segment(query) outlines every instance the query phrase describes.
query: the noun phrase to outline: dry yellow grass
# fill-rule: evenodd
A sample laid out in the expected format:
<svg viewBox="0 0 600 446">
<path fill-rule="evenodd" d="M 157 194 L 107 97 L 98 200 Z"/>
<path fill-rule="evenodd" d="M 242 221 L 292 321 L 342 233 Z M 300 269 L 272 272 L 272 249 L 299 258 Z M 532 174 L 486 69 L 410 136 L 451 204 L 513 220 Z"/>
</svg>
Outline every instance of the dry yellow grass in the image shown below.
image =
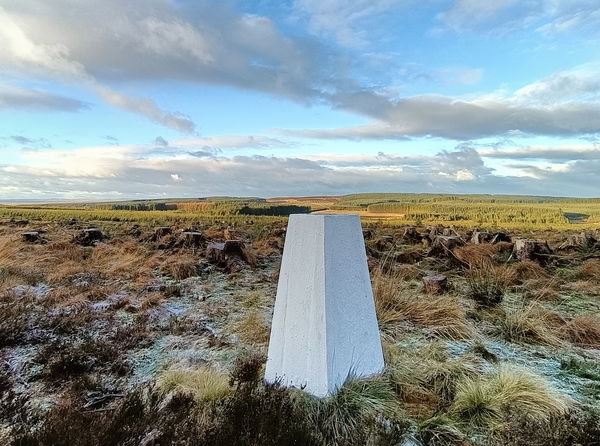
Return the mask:
<svg viewBox="0 0 600 446">
<path fill-rule="evenodd" d="M 550 276 L 546 270 L 536 262 L 532 261 L 523 261 L 512 264 L 510 267 L 513 271 L 514 275 L 514 282 L 511 284 L 518 284 L 522 283 L 527 280 L 536 279 L 546 279 L 550 277 Z"/>
<path fill-rule="evenodd" d="M 250 310 L 239 318 L 233 325 L 235 331 L 243 342 L 250 344 L 263 344 L 269 342 L 270 328 L 266 322 L 263 314 L 257 310 Z"/>
<path fill-rule="evenodd" d="M 578 269 L 578 273 L 581 277 L 596 281 L 600 281 L 600 259 L 589 259 L 584 262 Z"/>
<path fill-rule="evenodd" d="M 158 378 L 159 387 L 166 392 L 175 392 L 193 397 L 196 402 L 201 404 L 222 399 L 226 397 L 231 393 L 232 389 L 229 384 L 227 377 L 208 367 L 202 367 L 197 369 L 172 369 L 163 371 Z"/>
<path fill-rule="evenodd" d="M 179 254 L 172 255 L 165 259 L 160 268 L 161 271 L 177 280 L 181 280 L 198 275 L 198 263 L 197 259 L 194 255 L 186 253 L 177 253 Z"/>
<path fill-rule="evenodd" d="M 564 321 L 561 315 L 553 311 L 546 309 L 536 302 L 533 302 L 525 306 L 507 310 L 503 318 L 500 322 L 500 330 L 503 337 L 511 342 L 523 343 L 542 344 L 552 346 L 556 346 L 561 345 L 562 341 L 559 335 L 559 330 Z"/>
<path fill-rule="evenodd" d="M 579 316 L 576 316 L 567 321 L 561 329 L 561 332 L 564 338 L 575 344 L 585 347 L 598 348 L 600 347 L 600 318 L 592 315 L 583 315 Z"/>
<path fill-rule="evenodd" d="M 474 357 L 468 355 L 450 360 L 441 346 L 436 343 L 426 345 L 416 350 L 404 348 L 390 343 L 384 342 L 384 352 L 388 373 L 394 385 L 399 398 L 402 402 L 404 407 L 411 415 L 419 417 L 430 416 L 450 403 L 454 397 L 457 382 L 466 378 L 476 376 L 479 372 L 477 365 L 473 361 Z"/>
<path fill-rule="evenodd" d="M 560 279 L 553 277 L 546 277 L 548 278 L 531 279 L 524 281 L 523 286 L 525 289 L 525 297 L 535 300 L 542 301 L 551 301 L 559 299 L 559 292 L 562 282 Z"/>
<path fill-rule="evenodd" d="M 373 284 L 376 310 L 379 324 L 384 336 L 394 339 L 398 334 L 398 324 L 402 322 L 409 322 L 419 326 L 429 328 L 436 335 L 453 339 L 459 339 L 470 338 L 473 334 L 473 330 L 466 318 L 465 310 L 457 298 L 449 296 L 440 296 L 424 298 L 413 290 L 407 289 L 396 275 L 384 273 L 380 271 L 374 275 Z"/>
<path fill-rule="evenodd" d="M 549 385 L 539 377 L 527 371 L 507 366 L 501 366 L 496 372 L 489 376 L 481 378 L 467 378 L 458 384 L 454 401 L 451 407 L 452 413 L 465 422 L 474 425 L 494 428 L 499 426 L 507 414 L 511 413 L 543 420 L 547 420 L 554 415 L 563 415 L 568 411 L 570 404 L 569 399 L 553 391 Z"/>
<path fill-rule="evenodd" d="M 471 268 L 480 268 L 487 267 L 494 263 L 494 259 L 503 246 L 500 244 L 469 244 L 458 247 L 453 250 L 454 256 L 460 261 Z"/>
</svg>

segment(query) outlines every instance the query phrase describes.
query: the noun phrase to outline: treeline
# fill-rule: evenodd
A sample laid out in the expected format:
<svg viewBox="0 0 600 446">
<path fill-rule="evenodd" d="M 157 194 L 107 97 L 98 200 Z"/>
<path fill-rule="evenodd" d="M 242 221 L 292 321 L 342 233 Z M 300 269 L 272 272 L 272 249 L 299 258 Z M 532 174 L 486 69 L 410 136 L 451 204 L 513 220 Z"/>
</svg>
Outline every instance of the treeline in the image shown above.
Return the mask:
<svg viewBox="0 0 600 446">
<path fill-rule="evenodd" d="M 570 205 L 596 205 L 600 206 L 600 198 L 576 198 L 533 196 L 507 195 L 472 194 L 468 195 L 452 194 L 384 193 L 380 194 L 374 193 L 372 194 L 352 194 L 341 197 L 335 206 L 359 206 L 366 207 L 370 205 L 399 202 L 402 203 L 436 204 L 467 203 L 480 204 L 484 203 L 495 204 L 547 204 Z"/>
<path fill-rule="evenodd" d="M 557 225 L 568 224 L 569 221 L 561 207 L 544 205 L 522 205 L 503 203 L 499 204 L 493 203 L 434 204 L 392 203 L 380 203 L 367 206 L 369 212 L 380 213 L 393 213 L 401 215 L 405 220 L 421 221 L 469 221 L 486 224 L 520 223 L 538 225 Z"/>
<path fill-rule="evenodd" d="M 115 210 L 138 211 L 158 211 L 177 210 L 177 205 L 172 203 L 156 202 L 128 202 L 126 203 L 119 203 L 104 205 L 99 205 L 94 208 L 100 209 Z"/>
<path fill-rule="evenodd" d="M 256 207 L 245 206 L 240 209 L 240 215 L 252 215 L 275 216 L 287 216 L 293 214 L 310 213 L 312 209 L 308 206 L 288 205 L 265 205 L 261 206 L 254 206 Z"/>
<path fill-rule="evenodd" d="M 99 209 L 103 210 L 143 212 L 152 211 L 176 211 L 200 214 L 210 216 L 248 215 L 265 216 L 287 216 L 294 213 L 309 213 L 312 209 L 308 206 L 304 206 L 285 204 L 267 203 L 263 201 L 239 201 L 230 200 L 226 201 L 218 201 L 212 202 L 208 201 L 188 202 L 158 202 L 154 201 L 142 202 L 125 202 L 95 205 L 92 209 Z"/>
</svg>

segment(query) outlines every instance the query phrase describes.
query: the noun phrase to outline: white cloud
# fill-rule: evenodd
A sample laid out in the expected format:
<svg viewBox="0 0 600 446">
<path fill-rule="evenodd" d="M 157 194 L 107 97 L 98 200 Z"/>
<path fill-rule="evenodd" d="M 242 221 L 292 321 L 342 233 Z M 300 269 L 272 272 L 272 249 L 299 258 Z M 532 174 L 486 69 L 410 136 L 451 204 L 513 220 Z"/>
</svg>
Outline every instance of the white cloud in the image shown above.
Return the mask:
<svg viewBox="0 0 600 446">
<path fill-rule="evenodd" d="M 412 0 L 356 0 L 352 1 L 340 0 L 295 0 L 294 5 L 297 12 L 307 14 L 309 30 L 316 34 L 329 36 L 334 38 L 340 44 L 351 47 L 365 45 L 369 40 L 369 34 L 373 33 L 374 29 L 366 29 L 359 26 L 359 22 L 385 12 L 397 12 L 409 4 Z"/>
<path fill-rule="evenodd" d="M 513 162 L 506 165 L 502 175 L 485 164 L 485 159 L 472 148 L 464 146 L 458 149 L 443 151 L 435 155 L 403 155 L 388 153 L 367 153 L 359 155 L 319 154 L 290 157 L 260 156 L 214 156 L 199 158 L 185 153 L 155 152 L 155 146 L 118 146 L 81 148 L 70 150 L 18 151 L 22 157 L 18 163 L 0 166 L 0 190 L 4 198 L 69 198 L 92 199 L 191 196 L 214 195 L 240 195 L 255 196 L 335 194 L 361 192 L 395 191 L 463 193 L 512 193 L 554 195 L 597 195 L 597 173 L 600 168 L 600 158 L 565 163 L 531 161 L 526 163 Z"/>
<path fill-rule="evenodd" d="M 74 112 L 83 110 L 88 108 L 88 104 L 78 100 L 35 89 L 30 89 L 0 84 L 0 110 L 12 110 L 16 109 L 36 111 L 61 111 Z"/>
<path fill-rule="evenodd" d="M 571 100 L 575 99 L 582 100 L 596 100 L 600 98 L 600 64 L 589 64 L 584 66 L 557 72 L 545 78 L 530 84 L 516 91 L 514 95 L 515 100 L 526 103 L 551 104 L 566 99 Z"/>
<path fill-rule="evenodd" d="M 564 144 L 553 146 L 535 146 L 513 147 L 497 149 L 481 149 L 477 151 L 483 158 L 491 158 L 517 160 L 527 159 L 530 160 L 546 160 L 563 161 L 586 160 L 600 160 L 600 147 L 596 144 Z"/>
<path fill-rule="evenodd" d="M 91 0 L 75 1 L 69 0 L 3 0 L 4 15 L 21 43 L 13 46 L 11 52 L 18 55 L 17 61 L 13 60 L 12 69 L 27 68 L 28 72 L 34 71 L 32 66 L 22 67 L 23 62 L 32 62 L 33 53 L 40 71 L 87 73 L 104 83 L 134 79 L 171 80 L 230 86 L 251 90 L 262 91 L 302 101 L 319 94 L 318 83 L 328 80 L 317 61 L 318 46 L 314 43 L 288 37 L 280 33 L 270 19 L 261 16 L 238 13 L 226 4 L 202 0 L 177 4 L 167 0 L 105 0 L 98 2 Z"/>
<path fill-rule="evenodd" d="M 600 132 L 600 84 L 597 80 L 600 72 L 594 64 L 584 68 L 560 72 L 534 83 L 524 86 L 511 95 L 504 95 L 499 93 L 465 98 L 456 98 L 438 95 L 420 95 L 393 100 L 383 95 L 369 91 L 334 94 L 329 98 L 336 107 L 372 118 L 372 123 L 347 128 L 295 130 L 288 133 L 304 137 L 330 139 L 404 139 L 415 136 L 431 136 L 461 140 L 468 140 L 491 136 L 516 134 L 553 135 L 557 136 L 593 134 Z"/>
<path fill-rule="evenodd" d="M 237 13 L 228 6 L 203 0 L 178 5 L 168 0 L 105 0 L 101 2 L 62 0 L 4 0 L 0 9 L 0 65 L 4 71 L 16 76 L 51 79 L 88 89 L 109 104 L 141 115 L 159 124 L 185 132 L 193 132 L 194 124 L 189 118 L 163 109 L 152 100 L 120 92 L 114 85 L 124 81 L 137 80 L 169 80 L 229 86 L 279 95 L 305 103 L 321 96 L 320 84 L 329 82 L 329 77 L 321 73 L 323 69 L 317 62 L 318 45 L 283 36 L 268 17 Z"/>
<path fill-rule="evenodd" d="M 280 139 L 259 135 L 226 135 L 222 136 L 211 136 L 192 138 L 179 139 L 171 141 L 169 144 L 177 147 L 191 149 L 195 148 L 206 149 L 245 148 L 252 148 L 259 149 L 275 147 L 284 147 L 293 145 L 288 141 L 284 141 Z"/>
<path fill-rule="evenodd" d="M 528 28 L 533 29 L 547 36 L 571 32 L 585 33 L 592 37 L 600 31 L 600 5 L 597 0 L 496 0 L 492 1 L 470 0 L 455 0 L 449 8 L 439 14 L 437 18 L 444 28 L 458 32 L 471 31 L 498 34 L 503 34 Z"/>
<path fill-rule="evenodd" d="M 73 82 L 90 90 L 109 104 L 144 116 L 157 123 L 184 132 L 190 132 L 194 130 L 194 123 L 188 119 L 173 113 L 162 110 L 151 99 L 141 99 L 124 95 L 99 82 L 86 68 L 83 64 L 71 56 L 71 49 L 63 43 L 38 43 L 30 36 L 36 32 L 26 26 L 28 24 L 27 17 L 22 17 L 18 14 L 12 14 L 0 7 L 0 39 L 4 42 L 0 49 L 0 63 L 4 65 L 10 70 L 31 75 L 44 76 L 64 81 Z"/>
</svg>

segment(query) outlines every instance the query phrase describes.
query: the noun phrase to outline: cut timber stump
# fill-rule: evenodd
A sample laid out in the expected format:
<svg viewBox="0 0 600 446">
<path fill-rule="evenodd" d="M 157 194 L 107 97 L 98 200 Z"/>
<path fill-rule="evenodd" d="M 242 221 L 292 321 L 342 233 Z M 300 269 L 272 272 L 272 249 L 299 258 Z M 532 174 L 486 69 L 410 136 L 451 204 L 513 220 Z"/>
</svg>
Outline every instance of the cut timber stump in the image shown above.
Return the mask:
<svg viewBox="0 0 600 446">
<path fill-rule="evenodd" d="M 89 228 L 81 231 L 78 235 L 74 237 L 74 242 L 83 246 L 91 246 L 96 244 L 104 239 L 104 235 L 99 228 Z"/>
<path fill-rule="evenodd" d="M 430 294 L 444 294 L 450 290 L 450 284 L 447 277 L 443 275 L 429 275 L 422 279 L 424 287 L 424 291 Z"/>
<path fill-rule="evenodd" d="M 201 246 L 204 240 L 203 233 L 199 232 L 186 231 L 181 233 L 181 242 L 182 246 L 190 248 L 196 248 Z"/>
<path fill-rule="evenodd" d="M 489 243 L 492 239 L 493 235 L 488 232 L 480 231 L 474 231 L 471 237 L 471 243 L 476 244 L 480 244 Z"/>
<path fill-rule="evenodd" d="M 384 367 L 382 350 L 360 221 L 358 215 L 316 215 L 296 214 L 290 216 L 279 279 L 273 317 L 265 376 L 267 382 L 279 382 L 285 386 L 297 387 L 319 397 L 331 395 L 351 376 L 360 377 L 373 375 L 381 372 Z"/>
<path fill-rule="evenodd" d="M 533 239 L 517 239 L 514 244 L 513 253 L 516 258 L 521 261 L 536 261 L 542 264 L 549 262 L 549 256 L 552 255 L 552 251 L 546 241 Z"/>
<path fill-rule="evenodd" d="M 21 235 L 23 241 L 30 243 L 47 243 L 47 240 L 41 237 L 39 231 L 31 231 L 27 232 L 23 232 Z"/>
<path fill-rule="evenodd" d="M 416 227 L 406 227 L 403 234 L 402 239 L 403 242 L 411 244 L 418 244 L 422 242 L 423 238 L 423 236 L 418 232 Z"/>
<path fill-rule="evenodd" d="M 218 243 L 212 242 L 207 245 L 206 256 L 209 261 L 221 267 L 226 269 L 226 271 L 231 273 L 241 271 L 247 263 L 251 266 L 255 266 L 255 259 L 250 257 L 249 253 L 246 251 L 244 243 L 240 240 L 227 240 L 223 243 Z"/>
<path fill-rule="evenodd" d="M 457 236 L 450 236 L 438 235 L 433 241 L 428 253 L 429 256 L 434 257 L 452 257 L 454 248 L 465 245 L 465 243 L 463 239 Z"/>
<path fill-rule="evenodd" d="M 586 232 L 582 232 L 582 233 L 570 236 L 564 243 L 560 245 L 559 250 L 568 250 L 587 249 L 592 248 L 597 245 L 598 241 L 597 240 L 592 233 Z"/>
<path fill-rule="evenodd" d="M 172 231 L 170 227 L 157 227 L 154 229 L 154 233 L 152 239 L 155 241 L 159 240 L 163 237 L 172 233 Z"/>
</svg>

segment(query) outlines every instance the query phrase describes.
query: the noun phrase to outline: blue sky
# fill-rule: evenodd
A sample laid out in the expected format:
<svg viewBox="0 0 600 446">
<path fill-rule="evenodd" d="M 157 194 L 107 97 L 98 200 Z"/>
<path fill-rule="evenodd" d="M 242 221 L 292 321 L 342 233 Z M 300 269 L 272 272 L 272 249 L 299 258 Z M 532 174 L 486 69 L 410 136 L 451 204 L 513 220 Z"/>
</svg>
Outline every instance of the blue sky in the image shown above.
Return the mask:
<svg viewBox="0 0 600 446">
<path fill-rule="evenodd" d="M 176 0 L 0 0 L 0 199 L 116 199 L 221 195 L 275 196 L 386 192 L 501 193 L 582 196 L 600 196 L 600 5 L 597 0 L 495 0 L 353 0 L 242 0 L 232 1 Z"/>
</svg>

